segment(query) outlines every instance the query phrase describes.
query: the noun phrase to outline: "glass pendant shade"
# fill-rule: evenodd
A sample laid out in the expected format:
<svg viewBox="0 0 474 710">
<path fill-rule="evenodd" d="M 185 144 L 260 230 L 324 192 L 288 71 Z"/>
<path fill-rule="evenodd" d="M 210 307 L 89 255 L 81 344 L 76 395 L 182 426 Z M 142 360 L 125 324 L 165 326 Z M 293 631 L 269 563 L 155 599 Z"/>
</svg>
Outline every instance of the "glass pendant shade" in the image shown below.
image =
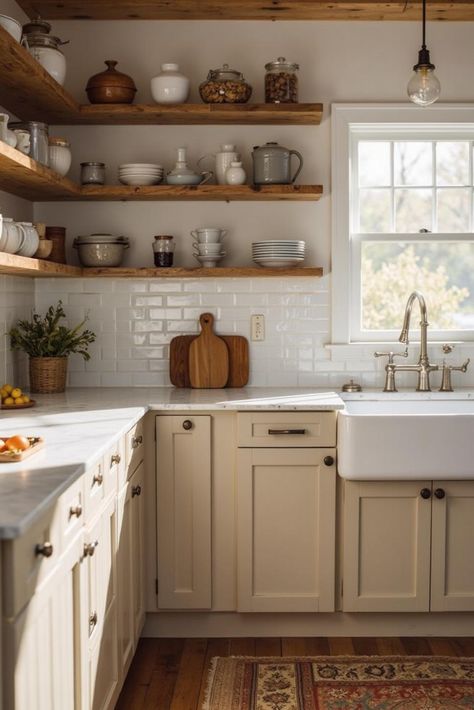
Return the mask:
<svg viewBox="0 0 474 710">
<path fill-rule="evenodd" d="M 407 87 L 407 92 L 410 99 L 413 103 L 422 106 L 427 106 L 436 102 L 440 95 L 441 89 L 440 83 L 434 72 L 434 67 L 431 65 L 417 65 Z"/>
<path fill-rule="evenodd" d="M 407 89 L 408 96 L 413 103 L 422 106 L 427 106 L 432 104 L 439 98 L 441 91 L 440 83 L 434 72 L 435 67 L 430 60 L 430 53 L 426 46 L 426 0 L 423 0 L 422 9 L 422 45 L 418 55 L 418 62 L 413 68 L 414 72 L 408 84 Z"/>
</svg>

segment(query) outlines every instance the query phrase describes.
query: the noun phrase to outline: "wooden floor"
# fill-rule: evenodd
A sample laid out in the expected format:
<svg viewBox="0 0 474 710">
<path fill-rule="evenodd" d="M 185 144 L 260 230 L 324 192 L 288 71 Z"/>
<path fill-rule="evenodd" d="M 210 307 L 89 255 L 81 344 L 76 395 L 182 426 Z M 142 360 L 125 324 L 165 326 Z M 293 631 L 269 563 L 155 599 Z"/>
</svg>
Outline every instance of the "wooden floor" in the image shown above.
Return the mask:
<svg viewBox="0 0 474 710">
<path fill-rule="evenodd" d="M 116 710 L 200 710 L 204 695 L 210 661 L 213 656 L 242 655 L 252 656 L 328 655 L 421 655 L 474 656 L 474 638 L 338 638 L 271 638 L 205 639 L 141 639 Z"/>
</svg>

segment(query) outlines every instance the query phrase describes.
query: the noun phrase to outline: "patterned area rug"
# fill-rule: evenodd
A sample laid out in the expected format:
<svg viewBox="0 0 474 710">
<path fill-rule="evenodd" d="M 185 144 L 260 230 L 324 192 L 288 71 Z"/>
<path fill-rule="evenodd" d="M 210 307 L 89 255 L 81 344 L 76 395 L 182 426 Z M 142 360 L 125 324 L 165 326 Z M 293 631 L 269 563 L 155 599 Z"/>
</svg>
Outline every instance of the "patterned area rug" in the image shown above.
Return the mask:
<svg viewBox="0 0 474 710">
<path fill-rule="evenodd" d="M 434 657 L 343 657 L 256 657 L 216 657 L 212 662 L 204 710 L 474 710 L 474 658 Z"/>
</svg>

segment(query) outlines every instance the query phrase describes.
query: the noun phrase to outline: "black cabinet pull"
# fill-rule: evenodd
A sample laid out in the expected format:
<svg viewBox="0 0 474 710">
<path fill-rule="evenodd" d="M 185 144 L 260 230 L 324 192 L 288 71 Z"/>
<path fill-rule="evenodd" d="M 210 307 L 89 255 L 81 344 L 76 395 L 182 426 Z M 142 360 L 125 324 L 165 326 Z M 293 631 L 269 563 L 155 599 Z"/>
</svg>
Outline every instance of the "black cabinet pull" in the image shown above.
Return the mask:
<svg viewBox="0 0 474 710">
<path fill-rule="evenodd" d="M 324 457 L 323 461 L 326 466 L 332 466 L 334 463 L 334 457 L 329 455 Z"/>
<path fill-rule="evenodd" d="M 188 430 L 187 431 L 192 429 L 193 425 L 192 421 L 189 420 L 185 420 L 182 425 L 184 430 Z"/>
<path fill-rule="evenodd" d="M 306 434 L 306 429 L 268 429 L 268 435 L 302 435 Z"/>
<path fill-rule="evenodd" d="M 443 499 L 445 496 L 446 495 L 444 489 L 440 488 L 437 488 L 434 492 L 435 497 L 438 499 Z"/>
<path fill-rule="evenodd" d="M 431 497 L 431 493 L 430 489 L 426 488 L 423 488 L 420 492 L 420 496 L 424 499 L 428 499 Z"/>
</svg>

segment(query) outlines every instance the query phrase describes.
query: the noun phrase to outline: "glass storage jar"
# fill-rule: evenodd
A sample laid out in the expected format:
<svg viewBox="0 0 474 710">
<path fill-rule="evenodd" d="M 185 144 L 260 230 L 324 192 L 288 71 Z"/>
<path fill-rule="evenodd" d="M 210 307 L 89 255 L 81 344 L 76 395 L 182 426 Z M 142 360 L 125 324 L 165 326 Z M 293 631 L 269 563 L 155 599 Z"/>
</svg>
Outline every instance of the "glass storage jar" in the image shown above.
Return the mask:
<svg viewBox="0 0 474 710">
<path fill-rule="evenodd" d="M 299 64 L 288 62 L 285 57 L 280 57 L 276 60 L 265 64 L 265 103 L 298 103 L 298 79 L 297 72 L 299 69 Z"/>
<path fill-rule="evenodd" d="M 156 267 L 170 268 L 173 264 L 173 256 L 175 245 L 172 235 L 158 235 L 154 237 L 153 249 L 154 253 L 154 263 Z"/>
<path fill-rule="evenodd" d="M 64 85 L 66 74 L 67 65 L 65 56 L 60 49 L 60 45 L 67 44 L 57 37 L 39 32 L 34 32 L 26 35 L 24 40 L 29 52 L 42 67 L 62 86 Z"/>
<path fill-rule="evenodd" d="M 66 139 L 57 137 L 49 137 L 49 164 L 50 168 L 62 176 L 66 175 L 71 167 L 72 157 L 69 143 Z"/>
<path fill-rule="evenodd" d="M 84 162 L 79 165 L 81 165 L 81 185 L 88 185 L 93 184 L 100 185 L 105 185 L 105 164 L 101 162 Z"/>
<path fill-rule="evenodd" d="M 252 87 L 245 80 L 243 74 L 235 70 L 229 68 L 228 64 L 224 64 L 222 68 L 209 71 L 206 81 L 202 82 L 199 87 L 201 99 L 206 103 L 245 103 L 249 101 L 252 93 Z"/>
</svg>

